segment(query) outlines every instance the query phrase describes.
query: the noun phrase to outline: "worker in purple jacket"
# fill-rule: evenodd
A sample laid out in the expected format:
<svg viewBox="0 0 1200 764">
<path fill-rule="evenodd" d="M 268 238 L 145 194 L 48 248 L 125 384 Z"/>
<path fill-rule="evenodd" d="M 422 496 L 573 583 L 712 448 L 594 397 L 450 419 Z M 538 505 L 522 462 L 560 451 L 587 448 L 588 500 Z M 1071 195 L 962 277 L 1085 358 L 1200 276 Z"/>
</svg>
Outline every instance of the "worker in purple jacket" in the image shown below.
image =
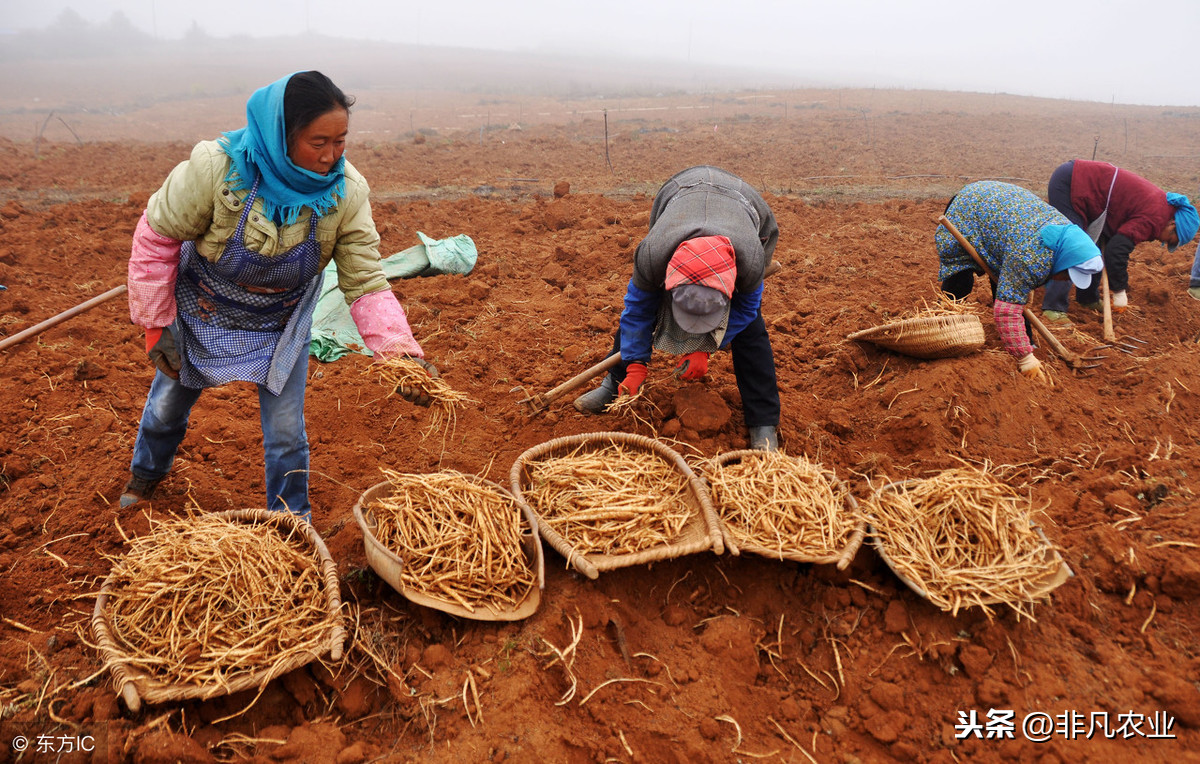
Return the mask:
<svg viewBox="0 0 1200 764">
<path fill-rule="evenodd" d="M 1074 223 L 1084 229 L 1101 248 L 1108 276 L 1114 310 L 1119 313 L 1128 307 L 1128 263 L 1130 254 L 1136 245 L 1149 241 L 1160 241 L 1171 251 L 1193 239 L 1200 224 L 1200 215 L 1185 195 L 1166 192 L 1144 178 L 1106 162 L 1073 160 L 1060 165 L 1051 175 L 1048 190 L 1048 202 Z M 1068 323 L 1069 283 L 1052 281 L 1047 284 L 1042 306 L 1043 316 L 1048 323 Z M 1077 289 L 1076 298 L 1080 304 L 1093 309 L 1100 309 L 1099 280 L 1098 275 L 1087 288 Z M 1190 287 L 1200 287 L 1200 268 L 1194 263 Z M 1188 289 L 1194 298 L 1200 299 L 1200 289 Z"/>
</svg>

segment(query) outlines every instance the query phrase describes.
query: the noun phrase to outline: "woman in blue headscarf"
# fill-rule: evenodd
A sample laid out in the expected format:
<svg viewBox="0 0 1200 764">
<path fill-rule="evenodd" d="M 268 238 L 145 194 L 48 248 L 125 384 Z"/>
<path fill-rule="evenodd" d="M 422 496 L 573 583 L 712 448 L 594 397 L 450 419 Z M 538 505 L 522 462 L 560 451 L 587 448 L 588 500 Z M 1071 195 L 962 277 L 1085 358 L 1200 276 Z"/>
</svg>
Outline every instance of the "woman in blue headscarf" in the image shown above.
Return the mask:
<svg viewBox="0 0 1200 764">
<path fill-rule="evenodd" d="M 1022 311 L 1031 292 L 1052 279 L 1070 279 L 1074 284 L 1086 286 L 1103 265 L 1100 251 L 1085 232 L 1048 204 L 1026 189 L 1010 184 L 993 181 L 981 181 L 966 185 L 947 205 L 945 216 L 973 246 L 996 277 L 993 311 L 998 333 L 1007 351 L 1017 359 L 1019 371 L 1027 377 L 1047 381 L 1034 350 Z M 944 292 L 955 299 L 964 299 L 971 291 L 975 275 L 982 272 L 968 253 L 945 227 L 939 227 L 934 236 L 940 263 L 939 277 Z"/>
<path fill-rule="evenodd" d="M 343 156 L 352 100 L 320 71 L 294 73 L 254 92 L 246 103 L 247 126 L 198 144 L 151 198 L 134 234 L 128 278 L 131 320 L 146 329 L 146 351 L 157 368 L 142 415 L 131 464 L 131 474 L 119 502 L 123 508 L 149 498 L 170 469 L 186 430 L 190 411 L 204 389 L 239 380 L 258 384 L 268 508 L 312 519 L 308 495 L 309 451 L 303 414 L 310 328 L 325 265 L 332 259 L 357 328 L 376 357 L 407 356 L 417 359 L 431 376 L 438 376 L 414 337 L 379 263 L 379 238 L 370 211 L 367 182 Z M 398 392 L 412 402 L 427 405 L 429 400 L 410 388 Z"/>
</svg>

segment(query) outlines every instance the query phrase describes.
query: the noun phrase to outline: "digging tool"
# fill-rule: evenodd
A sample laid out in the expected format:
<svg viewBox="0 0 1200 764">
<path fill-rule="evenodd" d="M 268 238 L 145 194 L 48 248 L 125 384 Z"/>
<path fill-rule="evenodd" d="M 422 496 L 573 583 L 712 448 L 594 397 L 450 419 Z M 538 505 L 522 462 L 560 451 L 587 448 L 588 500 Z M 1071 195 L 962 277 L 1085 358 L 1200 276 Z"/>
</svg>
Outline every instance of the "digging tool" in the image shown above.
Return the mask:
<svg viewBox="0 0 1200 764">
<path fill-rule="evenodd" d="M 1112 315 L 1111 293 L 1106 269 L 1101 271 L 1101 297 L 1103 313 L 1103 339 L 1107 344 L 1101 347 L 1111 347 L 1121 352 L 1131 354 L 1135 351 L 1141 349 L 1140 345 L 1129 344 L 1133 342 L 1143 345 L 1148 344 L 1143 340 L 1128 336 L 1120 340 L 1116 337 Z"/>
<path fill-rule="evenodd" d="M 1035 316 L 1030 308 L 1026 304 L 1023 308 L 1023 315 L 1033 328 L 1072 369 L 1087 369 L 1099 367 L 1103 356 L 1091 357 L 1082 357 L 1072 352 Z M 988 277 L 994 286 L 997 280 L 996 276 L 971 244 L 943 214 L 937 221 L 946 228 Z"/>
<path fill-rule="evenodd" d="M 598 376 L 608 371 L 620 362 L 621 357 L 619 352 L 604 359 L 563 383 L 544 393 L 528 396 L 518 401 L 529 406 L 531 414 L 535 414 L 547 409 L 552 402 L 566 393 L 578 388 Z M 779 261 L 773 260 L 764 271 L 764 279 L 779 272 L 784 267 Z"/>
<path fill-rule="evenodd" d="M 0 350 L 6 349 L 40 333 L 45 330 L 52 327 L 113 298 L 123 294 L 127 291 L 127 286 L 123 284 L 58 314 L 50 318 L 0 341 Z"/>
<path fill-rule="evenodd" d="M 609 356 L 563 383 L 544 393 L 525 397 L 520 402 L 528 405 L 532 413 L 538 413 L 549 407 L 550 403 L 564 394 L 579 387 L 616 366 L 621 361 L 621 354 L 618 352 Z"/>
</svg>

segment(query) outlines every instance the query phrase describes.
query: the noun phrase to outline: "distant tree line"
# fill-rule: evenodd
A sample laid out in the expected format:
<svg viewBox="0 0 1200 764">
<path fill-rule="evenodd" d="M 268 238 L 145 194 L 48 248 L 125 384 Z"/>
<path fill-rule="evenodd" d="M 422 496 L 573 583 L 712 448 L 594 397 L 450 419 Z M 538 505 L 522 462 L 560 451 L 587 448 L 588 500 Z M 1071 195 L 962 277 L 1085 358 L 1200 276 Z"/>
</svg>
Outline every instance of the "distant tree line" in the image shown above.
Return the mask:
<svg viewBox="0 0 1200 764">
<path fill-rule="evenodd" d="M 69 8 L 61 12 L 51 25 L 43 29 L 24 31 L 7 36 L 0 48 L 0 59 L 11 60 L 107 57 L 145 52 L 163 45 L 180 45 L 180 40 L 167 41 L 157 40 L 151 35 L 137 28 L 123 12 L 116 11 L 105 21 L 97 23 L 90 22 Z M 213 42 L 194 21 L 183 42 Z"/>
</svg>

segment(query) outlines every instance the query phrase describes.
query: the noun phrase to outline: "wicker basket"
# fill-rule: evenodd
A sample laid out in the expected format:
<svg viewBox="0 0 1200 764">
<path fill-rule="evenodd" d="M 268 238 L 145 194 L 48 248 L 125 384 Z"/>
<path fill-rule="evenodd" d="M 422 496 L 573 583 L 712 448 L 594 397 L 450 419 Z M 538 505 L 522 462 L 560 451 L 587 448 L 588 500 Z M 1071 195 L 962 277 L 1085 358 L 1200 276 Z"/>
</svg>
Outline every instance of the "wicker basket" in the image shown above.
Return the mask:
<svg viewBox="0 0 1200 764">
<path fill-rule="evenodd" d="M 541 591 L 544 585 L 544 561 L 541 545 L 536 534 L 537 523 L 531 512 L 519 501 L 515 502 L 527 527 L 521 530 L 521 546 L 527 562 L 536 573 L 536 586 L 532 586 L 525 599 L 510 607 L 479 607 L 472 611 L 453 601 L 437 598 L 406 587 L 401 578 L 404 559 L 380 542 L 376 536 L 377 523 L 370 515 L 369 509 L 372 502 L 387 496 L 396 489 L 388 480 L 373 486 L 363 493 L 352 509 L 362 532 L 365 554 L 369 565 L 379 576 L 409 601 L 422 606 L 442 611 L 461 618 L 485 621 L 512 621 L 524 619 L 534 614 L 540 605 Z M 464 473 L 463 478 L 498 492 L 509 499 L 513 498 L 509 491 L 501 485 Z"/>
<path fill-rule="evenodd" d="M 1049 562 L 1058 562 L 1059 566 L 1054 575 L 1047 579 L 1032 595 L 1035 600 L 1049 596 L 1052 591 L 1074 576 L 1073 571 L 1049 541 L 1040 527 L 1035 525 L 1033 529 L 1045 545 L 1045 560 Z M 923 599 L 929 599 L 928 593 L 918 584 L 900 572 L 888 553 L 886 541 L 873 525 L 868 523 L 867 532 L 877 553 L 894 575 L 910 589 Z M 912 481 L 900 481 L 882 485 L 877 491 L 895 491 Z M 984 605 L 1002 604 L 1000 599 L 993 597 L 984 597 L 979 600 Z"/>
<path fill-rule="evenodd" d="M 768 547 L 746 542 L 739 542 L 730 531 L 728 523 L 722 515 L 718 506 L 717 513 L 721 526 L 725 547 L 733 554 L 748 552 L 774 559 L 816 564 L 835 564 L 838 570 L 845 570 L 854 559 L 864 540 L 868 528 L 864 518 L 850 534 L 842 549 L 821 554 L 799 548 L 777 547 Z M 747 458 L 761 456 L 764 452 L 756 450 L 736 450 L 721 454 L 713 459 L 713 464 L 719 469 Z M 845 503 L 847 511 L 857 514 L 858 504 L 855 498 L 847 492 Z"/>
<path fill-rule="evenodd" d="M 899 353 L 917 358 L 930 359 L 960 356 L 976 351 L 984 345 L 985 335 L 981 320 L 977 315 L 970 313 L 922 317 L 901 320 L 849 334 L 846 339 L 868 342 Z"/>
<path fill-rule="evenodd" d="M 710 550 L 722 555 L 724 547 L 720 526 L 704 481 L 694 473 L 680 454 L 656 440 L 635 434 L 619 432 L 598 432 L 557 438 L 526 450 L 513 464 L 510 474 L 513 496 L 538 519 L 538 528 L 541 536 L 579 572 L 591 579 L 597 579 L 599 572 L 679 557 Z M 614 444 L 631 446 L 652 452 L 670 464 L 686 478 L 694 511 L 677 538 L 665 544 L 626 554 L 614 555 L 581 553 L 570 539 L 565 538 L 543 521 L 536 508 L 529 504 L 523 493 L 531 464 L 540 458 L 568 454 L 580 446 L 601 448 Z"/>
<path fill-rule="evenodd" d="M 113 585 L 111 572 L 99 592 L 91 620 L 92 632 L 101 653 L 113 674 L 115 687 L 131 712 L 138 713 L 143 701 L 152 704 L 186 700 L 205 700 L 246 690 L 261 688 L 271 680 L 318 659 L 323 653 L 299 653 L 288 660 L 267 669 L 251 671 L 233 677 L 223 684 L 184 684 L 163 682 L 129 661 L 129 657 L 113 638 L 106 608 Z M 333 620 L 326 646 L 332 661 L 341 660 L 346 632 L 341 622 L 341 604 L 337 568 L 324 542 L 311 524 L 291 514 L 263 509 L 244 509 L 219 512 L 212 515 L 233 521 L 269 526 L 282 535 L 295 533 L 309 542 L 320 561 L 320 571 L 326 598 L 326 611 Z"/>
</svg>

